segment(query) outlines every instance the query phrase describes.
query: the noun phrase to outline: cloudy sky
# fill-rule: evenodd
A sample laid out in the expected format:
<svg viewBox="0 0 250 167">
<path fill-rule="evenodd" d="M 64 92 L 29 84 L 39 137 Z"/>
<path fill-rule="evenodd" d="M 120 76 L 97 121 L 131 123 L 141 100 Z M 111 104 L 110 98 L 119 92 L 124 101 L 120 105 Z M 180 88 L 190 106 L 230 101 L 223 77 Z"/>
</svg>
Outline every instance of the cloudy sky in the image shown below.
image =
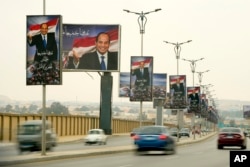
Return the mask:
<svg viewBox="0 0 250 167">
<path fill-rule="evenodd" d="M 214 86 L 210 88 L 214 98 L 221 99 L 232 99 L 246 101 L 250 101 L 250 76 L 250 68 L 249 64 L 250 56 L 250 24 L 249 20 L 250 12 L 250 0 L 244 0 L 161 0 L 148 1 L 142 0 L 75 0 L 24 0 L 20 1 L 12 0 L 5 0 L 1 5 L 1 50 L 1 63 L 0 67 L 1 75 L 1 84 L 0 95 L 4 95 L 16 100 L 42 100 L 42 96 L 43 90 L 42 86 L 26 86 L 26 71 L 25 67 L 26 53 L 26 15 L 62 15 L 64 24 L 121 24 L 121 72 L 128 72 L 130 67 L 130 56 L 141 56 L 141 37 L 137 21 L 138 15 L 124 12 L 123 9 L 127 9 L 135 12 L 146 12 L 161 8 L 161 11 L 147 15 L 147 21 L 144 35 L 143 36 L 143 56 L 154 56 L 154 73 L 167 73 L 167 75 L 177 75 L 177 66 L 181 75 L 187 75 L 187 86 L 193 86 L 193 77 L 189 62 L 181 60 L 184 59 L 193 60 L 204 58 L 196 63 L 196 72 L 211 70 L 203 74 L 202 85 L 211 84 Z M 100 77 L 98 73 L 94 72 L 87 73 L 81 72 L 63 72 L 63 84 L 59 86 L 46 86 L 46 99 L 62 101 L 67 100 L 74 100 L 96 102 L 100 101 Z M 113 71 L 113 101 L 128 101 L 130 100 L 118 97 L 119 73 Z M 178 67 L 173 45 L 162 42 L 167 41 L 175 43 L 180 43 L 188 40 L 192 40 L 192 42 L 182 45 L 181 50 L 180 58 Z M 197 73 L 194 77 L 195 85 L 199 83 Z"/>
</svg>

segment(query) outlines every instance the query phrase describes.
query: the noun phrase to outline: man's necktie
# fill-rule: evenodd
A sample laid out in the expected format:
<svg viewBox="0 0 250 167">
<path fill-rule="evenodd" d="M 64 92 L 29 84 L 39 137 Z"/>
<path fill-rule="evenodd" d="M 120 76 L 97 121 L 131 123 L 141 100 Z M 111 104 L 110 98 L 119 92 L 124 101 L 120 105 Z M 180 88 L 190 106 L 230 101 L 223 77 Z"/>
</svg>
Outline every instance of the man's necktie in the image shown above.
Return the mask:
<svg viewBox="0 0 250 167">
<path fill-rule="evenodd" d="M 45 35 L 43 35 L 43 44 L 45 48 L 46 46 L 46 42 Z"/>
<path fill-rule="evenodd" d="M 102 58 L 101 63 L 101 70 L 106 70 L 106 66 L 104 60 L 105 57 L 103 56 L 101 56 L 101 60 Z"/>
</svg>

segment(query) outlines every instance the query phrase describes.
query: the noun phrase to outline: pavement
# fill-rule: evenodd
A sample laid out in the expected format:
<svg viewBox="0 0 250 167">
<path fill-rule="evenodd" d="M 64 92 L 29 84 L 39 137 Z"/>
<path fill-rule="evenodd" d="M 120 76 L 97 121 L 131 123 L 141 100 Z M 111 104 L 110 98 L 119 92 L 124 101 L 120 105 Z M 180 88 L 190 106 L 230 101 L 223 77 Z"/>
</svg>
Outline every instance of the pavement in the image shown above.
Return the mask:
<svg viewBox="0 0 250 167">
<path fill-rule="evenodd" d="M 0 165 L 1 167 L 15 164 L 20 164 L 45 161 L 63 159 L 69 158 L 84 157 L 94 155 L 98 155 L 115 153 L 122 152 L 128 152 L 132 151 L 135 147 L 131 144 L 132 145 L 118 146 L 112 146 L 104 148 L 103 147 L 83 150 L 79 150 L 59 151 L 52 151 L 46 152 L 46 154 L 41 156 L 41 152 L 35 152 L 31 154 L 26 154 L 18 155 L 11 157 L 4 157 L 4 159 L 0 159 Z M 196 135 L 195 138 L 192 135 L 190 138 L 184 137 L 186 138 L 182 138 L 178 141 L 177 142 L 177 146 L 186 145 L 198 142 L 200 142 L 209 138 L 217 134 L 216 132 L 210 132 L 210 133 L 203 135 Z M 83 140 L 83 136 L 66 136 L 62 137 L 59 137 L 58 142 L 61 143 L 77 141 L 79 140 Z M 9 146 L 14 144 L 16 143 L 12 143 L 0 142 L 0 148 L 2 147 Z M 129 134 L 114 134 L 111 136 L 127 135 L 129 138 Z"/>
</svg>

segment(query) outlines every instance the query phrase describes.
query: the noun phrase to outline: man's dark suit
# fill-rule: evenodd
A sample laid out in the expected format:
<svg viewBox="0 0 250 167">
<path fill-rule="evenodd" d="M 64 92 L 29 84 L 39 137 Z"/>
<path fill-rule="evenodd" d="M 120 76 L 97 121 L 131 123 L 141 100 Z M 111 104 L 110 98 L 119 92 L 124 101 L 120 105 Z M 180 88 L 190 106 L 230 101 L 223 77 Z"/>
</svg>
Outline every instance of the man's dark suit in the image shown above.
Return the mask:
<svg viewBox="0 0 250 167">
<path fill-rule="evenodd" d="M 101 70 L 101 66 L 97 52 L 96 51 L 94 52 L 87 53 L 83 55 L 82 56 L 79 61 L 79 64 L 78 69 L 95 70 Z M 116 52 L 108 52 L 108 59 L 107 66 L 107 70 L 118 70 L 118 53 Z M 69 59 L 68 69 L 73 69 L 75 68 L 73 64 L 73 57 L 70 61 Z"/>
<path fill-rule="evenodd" d="M 184 96 L 185 92 L 185 89 L 183 83 L 178 83 L 180 84 L 174 84 L 172 85 L 172 89 L 174 89 L 174 93 L 176 94 L 177 92 L 180 96 Z"/>
<path fill-rule="evenodd" d="M 47 43 L 46 47 L 44 47 L 43 40 L 41 34 L 33 36 L 32 39 L 31 44 L 28 39 L 28 42 L 29 46 L 36 46 L 36 51 L 34 59 L 34 61 L 39 62 L 45 57 L 46 55 L 50 62 L 53 61 L 57 60 L 58 51 L 57 44 L 55 38 L 55 33 L 48 33 L 47 36 Z"/>
<path fill-rule="evenodd" d="M 189 98 L 191 103 L 194 104 L 199 104 L 199 96 L 196 92 L 195 94 L 191 94 L 187 97 Z"/>
<path fill-rule="evenodd" d="M 149 71 L 148 68 L 143 68 L 143 75 L 141 72 L 140 68 L 135 69 L 134 72 L 133 70 L 131 74 L 136 76 L 136 77 L 135 85 L 137 86 L 141 86 L 139 85 L 144 86 L 149 86 L 150 79 L 149 75 Z"/>
</svg>

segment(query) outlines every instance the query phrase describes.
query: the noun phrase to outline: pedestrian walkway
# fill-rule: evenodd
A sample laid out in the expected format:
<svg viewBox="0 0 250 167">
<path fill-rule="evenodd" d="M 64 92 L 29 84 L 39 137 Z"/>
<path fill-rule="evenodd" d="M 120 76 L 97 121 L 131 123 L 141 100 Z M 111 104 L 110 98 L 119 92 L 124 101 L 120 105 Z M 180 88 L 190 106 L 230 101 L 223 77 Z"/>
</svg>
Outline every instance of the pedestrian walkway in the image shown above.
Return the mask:
<svg viewBox="0 0 250 167">
<path fill-rule="evenodd" d="M 41 153 L 37 153 L 20 155 L 4 158 L 4 160 L 0 160 L 0 166 L 2 167 L 7 165 L 25 163 L 29 163 L 43 161 L 54 160 L 64 158 L 72 158 L 88 156 L 93 155 L 97 155 L 113 153 L 124 152 L 132 151 L 135 148 L 134 145 L 126 145 L 124 146 L 112 146 L 108 147 L 108 149 L 103 147 L 90 149 L 82 150 L 61 151 L 51 152 L 46 152 L 46 155 L 41 155 Z M 217 132 L 212 132 L 208 134 L 203 136 L 196 136 L 196 138 L 189 137 L 182 138 L 177 142 L 177 146 L 194 143 L 195 142 L 199 142 L 211 137 L 215 135 L 216 133 Z M 70 142 L 79 140 L 83 140 L 83 136 L 71 136 L 67 137 L 60 137 L 58 142 Z M 115 134 L 111 136 L 122 135 L 128 135 L 129 137 L 129 134 Z"/>
</svg>

